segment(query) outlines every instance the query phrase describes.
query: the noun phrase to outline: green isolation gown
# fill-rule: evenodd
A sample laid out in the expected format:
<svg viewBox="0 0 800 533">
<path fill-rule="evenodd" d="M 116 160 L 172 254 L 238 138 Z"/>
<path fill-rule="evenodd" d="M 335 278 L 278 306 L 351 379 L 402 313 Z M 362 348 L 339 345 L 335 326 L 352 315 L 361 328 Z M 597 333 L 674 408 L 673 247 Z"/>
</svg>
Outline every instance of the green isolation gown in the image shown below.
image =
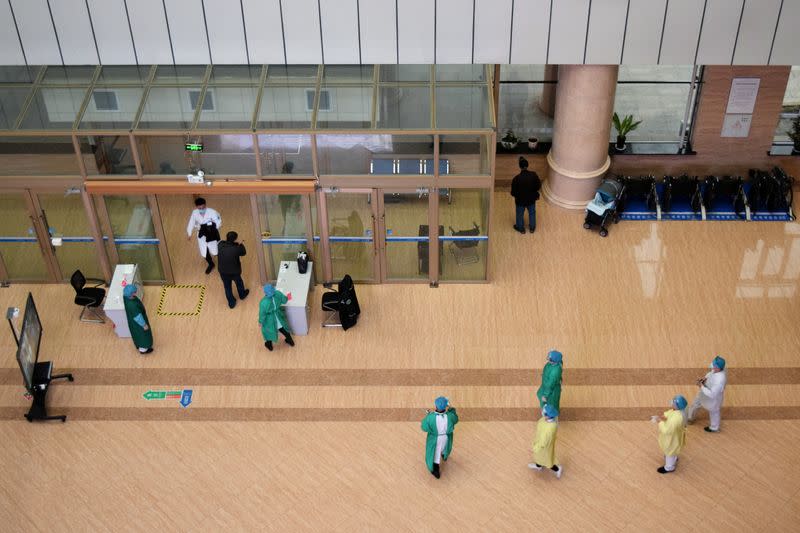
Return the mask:
<svg viewBox="0 0 800 533">
<path fill-rule="evenodd" d="M 537 395 L 541 408 L 547 403 L 560 411 L 561 382 L 562 380 L 562 364 L 553 364 L 549 362 L 545 364 L 542 375 L 542 383 L 537 391 Z M 547 397 L 547 402 L 542 399 Z"/>
<path fill-rule="evenodd" d="M 261 326 L 262 337 L 266 341 L 274 342 L 278 340 L 278 332 L 280 328 L 284 328 L 288 331 L 290 331 L 286 317 L 281 306 L 287 302 L 288 298 L 281 292 L 276 290 L 272 297 L 264 296 L 260 302 L 259 307 L 259 322 Z"/>
<path fill-rule="evenodd" d="M 153 345 L 152 329 L 150 327 L 149 322 L 144 305 L 139 298 L 135 297 L 124 297 L 123 301 L 128 324 L 132 339 L 137 348 L 151 349 Z M 146 330 L 135 320 L 140 314 L 149 329 Z"/>
<path fill-rule="evenodd" d="M 422 420 L 421 425 L 422 430 L 427 432 L 425 457 L 427 468 L 433 473 L 433 469 L 438 433 L 436 421 L 437 412 L 429 412 Z M 454 426 L 458 423 L 458 416 L 455 408 L 451 408 L 445 412 L 448 424 L 446 433 L 448 437 L 447 443 L 442 452 L 442 460 L 446 460 L 452 451 Z"/>
</svg>

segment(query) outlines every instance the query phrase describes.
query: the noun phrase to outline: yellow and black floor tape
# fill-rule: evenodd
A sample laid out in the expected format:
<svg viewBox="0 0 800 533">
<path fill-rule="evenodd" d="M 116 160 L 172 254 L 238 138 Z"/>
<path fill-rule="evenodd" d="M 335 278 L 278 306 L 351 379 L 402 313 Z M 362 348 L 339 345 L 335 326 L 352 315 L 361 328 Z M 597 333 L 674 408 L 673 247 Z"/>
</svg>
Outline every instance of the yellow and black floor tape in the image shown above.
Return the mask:
<svg viewBox="0 0 800 533">
<path fill-rule="evenodd" d="M 200 314 L 204 300 L 205 294 L 205 286 L 198 284 L 177 284 L 175 285 L 166 285 L 162 286 L 157 312 L 157 316 L 179 316 L 186 317 L 197 316 Z M 199 289 L 200 292 L 198 301 L 193 311 L 183 312 L 165 312 L 163 311 L 167 295 L 167 291 L 171 288 L 184 289 Z"/>
</svg>

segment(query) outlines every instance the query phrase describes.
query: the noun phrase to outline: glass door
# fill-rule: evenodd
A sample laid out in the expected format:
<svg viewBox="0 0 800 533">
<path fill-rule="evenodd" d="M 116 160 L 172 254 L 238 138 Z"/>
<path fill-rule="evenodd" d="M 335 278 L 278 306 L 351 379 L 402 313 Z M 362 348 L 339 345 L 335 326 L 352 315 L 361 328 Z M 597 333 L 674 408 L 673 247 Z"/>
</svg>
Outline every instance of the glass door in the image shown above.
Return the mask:
<svg viewBox="0 0 800 533">
<path fill-rule="evenodd" d="M 299 251 L 311 252 L 309 245 L 311 238 L 309 231 L 310 204 L 306 195 L 294 194 L 285 195 L 258 195 L 258 207 L 261 231 L 261 240 L 267 265 L 267 275 L 270 280 L 276 279 L 281 261 L 295 261 Z M 320 268 L 321 264 L 314 262 L 314 271 Z M 310 253 L 313 262 L 316 254 Z"/>
<path fill-rule="evenodd" d="M 159 247 L 161 241 L 157 235 L 149 200 L 146 195 L 130 195 L 122 196 L 108 195 L 94 199 L 100 217 L 104 222 L 104 232 L 109 235 L 108 250 L 114 267 L 118 264 L 138 264 L 140 276 L 144 282 L 162 282 L 167 279 Z"/>
<path fill-rule="evenodd" d="M 36 221 L 34 217 L 30 198 L 27 192 L 0 192 L 0 211 L 3 215 L 0 227 L 0 281 L 29 282 L 53 281 L 54 276 L 45 259 L 46 252 L 42 247 L 38 237 Z"/>
<path fill-rule="evenodd" d="M 49 238 L 60 280 L 69 280 L 73 272 L 79 269 L 86 278 L 104 278 L 99 264 L 97 250 L 90 229 L 81 195 L 77 190 L 69 189 L 65 192 L 53 193 L 32 193 L 33 202 Z"/>
<path fill-rule="evenodd" d="M 384 189 L 379 191 L 381 200 L 379 220 L 382 226 L 380 233 L 383 237 L 380 256 L 381 260 L 382 281 L 390 281 L 429 280 L 429 196 L 427 190 L 392 190 Z M 443 231 L 440 226 L 440 236 Z"/>
<path fill-rule="evenodd" d="M 356 189 L 338 190 L 334 189 L 326 193 L 326 202 L 329 250 L 333 280 L 338 281 L 346 274 L 350 275 L 354 281 L 380 281 L 380 262 L 376 243 L 377 223 L 377 196 L 373 189 Z"/>
</svg>

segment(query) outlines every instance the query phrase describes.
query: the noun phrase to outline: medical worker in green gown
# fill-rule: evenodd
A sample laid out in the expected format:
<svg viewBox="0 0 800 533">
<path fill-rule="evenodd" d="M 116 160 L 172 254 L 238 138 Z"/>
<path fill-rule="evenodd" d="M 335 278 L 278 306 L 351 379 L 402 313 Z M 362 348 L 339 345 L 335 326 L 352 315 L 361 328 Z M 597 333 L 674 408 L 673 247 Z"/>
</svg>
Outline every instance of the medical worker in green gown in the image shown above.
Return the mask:
<svg viewBox="0 0 800 533">
<path fill-rule="evenodd" d="M 128 284 L 123 290 L 123 296 L 124 307 L 129 328 L 133 342 L 141 354 L 145 354 L 153 352 L 153 337 L 144 305 L 136 295 L 138 287 L 134 284 Z"/>
<path fill-rule="evenodd" d="M 562 354 L 556 350 L 552 350 L 548 354 L 547 362 L 544 367 L 542 374 L 542 383 L 537 392 L 537 396 L 542 409 L 547 403 L 560 412 L 560 403 L 562 376 Z"/>
<path fill-rule="evenodd" d="M 276 290 L 273 285 L 267 284 L 263 286 L 264 296 L 259 305 L 259 322 L 266 347 L 269 351 L 273 351 L 273 342 L 277 342 L 278 338 L 278 332 L 284 335 L 287 344 L 293 347 L 295 344 L 291 335 L 287 319 L 281 306 L 291 299 L 291 293 L 285 295 L 281 292 Z"/>
<path fill-rule="evenodd" d="M 444 397 L 438 397 L 435 401 L 435 411 L 427 414 L 421 422 L 421 429 L 427 433 L 426 446 L 426 464 L 429 470 L 436 478 L 440 478 L 440 461 L 446 461 L 452 450 L 454 428 L 458 421 L 458 416 L 455 408 L 449 405 L 448 399 Z"/>
</svg>

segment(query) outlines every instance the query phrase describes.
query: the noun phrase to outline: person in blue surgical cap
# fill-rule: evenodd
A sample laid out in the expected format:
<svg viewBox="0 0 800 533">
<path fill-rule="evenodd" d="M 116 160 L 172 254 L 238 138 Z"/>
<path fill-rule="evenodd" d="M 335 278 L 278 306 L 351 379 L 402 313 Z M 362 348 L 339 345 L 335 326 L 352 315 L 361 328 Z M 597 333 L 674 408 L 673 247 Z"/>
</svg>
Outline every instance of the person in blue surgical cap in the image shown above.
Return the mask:
<svg viewBox="0 0 800 533">
<path fill-rule="evenodd" d="M 537 391 L 537 396 L 542 409 L 546 403 L 550 405 L 558 411 L 560 410 L 560 399 L 561 393 L 563 357 L 560 351 L 551 350 L 548 354 L 546 363 L 542 372 L 542 381 L 541 385 Z"/>
<path fill-rule="evenodd" d="M 697 411 L 701 406 L 709 412 L 710 424 L 703 429 L 707 432 L 715 433 L 720 431 L 721 415 L 721 409 L 724 397 L 724 390 L 727 382 L 726 367 L 726 360 L 720 356 L 716 356 L 710 365 L 711 370 L 701 379 L 696 382 L 699 388 L 698 393 L 687 412 L 688 422 L 693 422 Z"/>
<path fill-rule="evenodd" d="M 153 352 L 153 337 L 145 307 L 141 301 L 136 295 L 138 289 L 135 284 L 129 284 L 124 287 L 123 292 L 123 302 L 129 329 L 134 344 L 137 348 L 140 354 L 147 354 Z"/>
<path fill-rule="evenodd" d="M 278 331 L 284 336 L 287 344 L 292 347 L 295 345 L 289 327 L 288 321 L 282 307 L 291 297 L 291 293 L 285 295 L 281 292 L 276 290 L 273 285 L 267 284 L 263 286 L 264 296 L 259 305 L 259 324 L 261 327 L 262 336 L 265 342 L 265 346 L 269 351 L 273 351 L 273 343 L 278 341 Z"/>
<path fill-rule="evenodd" d="M 421 429 L 427 433 L 426 446 L 426 464 L 433 477 L 440 478 L 440 463 L 446 460 L 452 451 L 454 426 L 458 423 L 458 416 L 455 408 L 450 405 L 447 397 L 438 397 L 435 401 L 435 411 L 427 414 L 421 422 Z"/>
<path fill-rule="evenodd" d="M 676 469 L 678 458 L 685 445 L 686 439 L 686 428 L 687 422 L 685 410 L 687 406 L 687 400 L 681 395 L 677 395 L 670 401 L 670 409 L 664 412 L 662 416 L 655 416 L 651 417 L 651 421 L 658 423 L 658 443 L 665 457 L 665 464 L 656 470 L 661 474 L 665 474 L 673 472 Z"/>
<path fill-rule="evenodd" d="M 532 446 L 534 457 L 534 462 L 528 464 L 528 468 L 533 470 L 540 471 L 544 468 L 549 468 L 559 480 L 562 476 L 563 468 L 558 462 L 555 451 L 557 436 L 558 423 L 557 418 L 559 414 L 558 410 L 549 404 L 546 404 L 542 410 L 542 417 L 538 420 L 535 439 Z"/>
</svg>

